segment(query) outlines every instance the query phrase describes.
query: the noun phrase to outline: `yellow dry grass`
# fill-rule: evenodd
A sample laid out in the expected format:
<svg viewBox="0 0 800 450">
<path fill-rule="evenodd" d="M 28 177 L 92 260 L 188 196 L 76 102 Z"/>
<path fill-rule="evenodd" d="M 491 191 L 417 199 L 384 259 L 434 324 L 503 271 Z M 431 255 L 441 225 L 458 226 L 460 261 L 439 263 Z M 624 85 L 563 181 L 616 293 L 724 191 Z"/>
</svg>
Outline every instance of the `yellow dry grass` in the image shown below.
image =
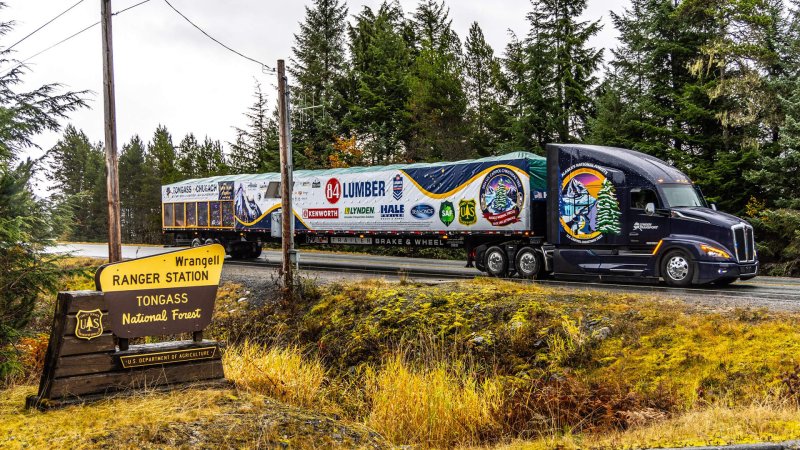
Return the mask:
<svg viewBox="0 0 800 450">
<path fill-rule="evenodd" d="M 319 361 L 309 358 L 304 358 L 297 347 L 279 348 L 270 348 L 245 341 L 242 345 L 229 348 L 225 353 L 223 359 L 226 378 L 234 382 L 240 387 L 268 395 L 288 403 L 303 406 L 313 406 L 321 399 L 323 383 L 325 379 L 325 369 Z"/>
<path fill-rule="evenodd" d="M 366 421 L 367 425 L 379 432 L 391 442 L 398 444 L 416 444 L 428 447 L 447 447 L 457 444 L 477 444 L 481 432 L 495 426 L 493 415 L 494 410 L 500 406 L 500 384 L 490 381 L 479 383 L 463 364 L 438 362 L 418 370 L 408 367 L 401 355 L 394 355 L 379 371 L 368 376 L 368 389 L 371 399 L 371 411 Z"/>
</svg>

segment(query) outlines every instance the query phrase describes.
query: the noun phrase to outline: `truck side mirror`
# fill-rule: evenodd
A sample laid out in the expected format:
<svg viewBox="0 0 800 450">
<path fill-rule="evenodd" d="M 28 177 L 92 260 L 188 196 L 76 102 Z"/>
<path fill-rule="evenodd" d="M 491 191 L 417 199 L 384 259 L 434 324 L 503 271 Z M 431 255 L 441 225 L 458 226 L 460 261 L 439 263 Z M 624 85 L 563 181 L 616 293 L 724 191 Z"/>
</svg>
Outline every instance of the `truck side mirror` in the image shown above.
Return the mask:
<svg viewBox="0 0 800 450">
<path fill-rule="evenodd" d="M 712 210 L 717 211 L 717 207 L 715 203 L 711 203 L 710 206 Z"/>
<path fill-rule="evenodd" d="M 650 216 L 656 215 L 655 214 L 655 207 L 654 203 L 650 202 L 652 203 L 647 203 L 645 207 L 645 213 Z"/>
</svg>

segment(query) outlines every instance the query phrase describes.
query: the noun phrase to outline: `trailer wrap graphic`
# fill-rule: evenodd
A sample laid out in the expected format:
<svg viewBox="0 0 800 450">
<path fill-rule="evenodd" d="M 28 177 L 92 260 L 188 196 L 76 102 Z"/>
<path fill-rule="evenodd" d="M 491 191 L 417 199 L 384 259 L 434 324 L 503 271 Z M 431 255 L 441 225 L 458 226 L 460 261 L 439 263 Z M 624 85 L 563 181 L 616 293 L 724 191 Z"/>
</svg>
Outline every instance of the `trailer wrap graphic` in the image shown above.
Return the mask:
<svg viewBox="0 0 800 450">
<path fill-rule="evenodd" d="M 499 229 L 524 230 L 528 227 L 527 219 L 519 213 L 529 195 L 530 185 L 526 160 L 509 160 L 490 164 L 470 163 L 429 168 L 364 171 L 349 173 L 343 171 L 316 171 L 310 176 L 298 171 L 295 175 L 293 198 L 296 230 L 331 231 L 347 231 L 351 230 L 380 232 L 484 230 Z M 270 184 L 278 181 L 270 177 L 262 181 L 255 179 L 236 183 L 235 210 L 238 230 L 269 230 L 271 213 L 280 209 L 280 199 L 269 195 Z M 456 216 L 459 212 L 453 207 L 471 199 L 472 207 L 470 217 Z M 480 199 L 482 211 L 477 209 L 475 199 Z"/>
<path fill-rule="evenodd" d="M 569 168 L 562 173 L 559 201 L 559 220 L 563 230 L 568 238 L 578 243 L 592 243 L 598 241 L 607 235 L 619 235 L 621 230 L 619 204 L 613 184 L 607 177 L 607 169 L 593 164 L 578 164 Z"/>
</svg>

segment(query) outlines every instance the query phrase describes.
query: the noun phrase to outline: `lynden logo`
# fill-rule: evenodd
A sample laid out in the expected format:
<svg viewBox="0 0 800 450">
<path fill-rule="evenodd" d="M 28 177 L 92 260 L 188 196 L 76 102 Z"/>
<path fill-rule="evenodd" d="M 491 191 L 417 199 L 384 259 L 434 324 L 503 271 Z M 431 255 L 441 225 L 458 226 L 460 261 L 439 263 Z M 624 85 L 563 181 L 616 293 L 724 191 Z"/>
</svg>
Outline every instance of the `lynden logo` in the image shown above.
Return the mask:
<svg viewBox="0 0 800 450">
<path fill-rule="evenodd" d="M 404 214 L 404 205 L 380 205 L 380 213 L 382 218 L 403 218 Z"/>
<path fill-rule="evenodd" d="M 645 223 L 635 222 L 633 225 L 633 231 L 655 230 L 656 230 L 660 227 L 659 226 L 651 223 Z"/>
<path fill-rule="evenodd" d="M 375 211 L 375 207 L 371 206 L 361 206 L 357 207 L 344 207 L 344 216 L 373 216 Z"/>
<path fill-rule="evenodd" d="M 402 198 L 403 190 L 403 177 L 399 174 L 394 177 L 393 182 L 393 195 L 394 199 L 398 201 Z"/>
<path fill-rule="evenodd" d="M 90 340 L 101 336 L 103 333 L 102 317 L 104 313 L 99 309 L 87 311 L 79 310 L 76 315 L 76 326 L 75 333 L 76 337 L 87 340 Z"/>
<path fill-rule="evenodd" d="M 327 181 L 325 189 L 325 194 L 326 198 L 329 203 L 334 204 L 338 202 L 341 196 L 341 185 L 337 178 L 332 178 Z"/>
<path fill-rule="evenodd" d="M 339 219 L 339 208 L 314 208 L 312 209 L 303 209 L 302 215 L 304 219 Z"/>
<path fill-rule="evenodd" d="M 424 220 L 429 219 L 434 216 L 435 212 L 435 208 L 433 206 L 426 204 L 419 204 L 410 209 L 410 214 L 417 219 Z"/>
</svg>

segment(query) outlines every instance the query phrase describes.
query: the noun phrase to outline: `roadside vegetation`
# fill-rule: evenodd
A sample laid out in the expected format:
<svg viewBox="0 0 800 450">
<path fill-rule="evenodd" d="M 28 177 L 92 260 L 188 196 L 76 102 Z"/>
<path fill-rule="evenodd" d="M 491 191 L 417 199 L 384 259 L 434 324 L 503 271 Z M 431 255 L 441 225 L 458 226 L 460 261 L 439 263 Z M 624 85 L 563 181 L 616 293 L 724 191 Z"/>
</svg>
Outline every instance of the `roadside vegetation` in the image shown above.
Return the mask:
<svg viewBox="0 0 800 450">
<path fill-rule="evenodd" d="M 229 282 L 220 288 L 215 319 L 208 334 L 229 344 L 223 359 L 230 388 L 136 393 L 102 402 L 45 413 L 23 411 L 24 395 L 34 393 L 52 312 L 43 307 L 17 348 L 21 369 L 0 390 L 0 447 L 73 445 L 126 447 L 128 441 L 144 448 L 176 448 L 188 442 L 201 446 L 288 446 L 292 448 L 333 447 L 383 448 L 392 445 L 413 445 L 422 448 L 636 448 L 787 440 L 800 434 L 800 315 L 753 310 L 707 310 L 657 298 L 548 288 L 530 284 L 478 279 L 434 286 L 376 281 L 319 286 L 308 281 L 301 284 L 302 299 L 285 304 L 272 293 L 252 292 Z M 89 279 L 76 276 L 64 281 L 70 287 L 87 287 Z M 91 265 L 91 260 L 73 260 L 74 265 Z"/>
</svg>

